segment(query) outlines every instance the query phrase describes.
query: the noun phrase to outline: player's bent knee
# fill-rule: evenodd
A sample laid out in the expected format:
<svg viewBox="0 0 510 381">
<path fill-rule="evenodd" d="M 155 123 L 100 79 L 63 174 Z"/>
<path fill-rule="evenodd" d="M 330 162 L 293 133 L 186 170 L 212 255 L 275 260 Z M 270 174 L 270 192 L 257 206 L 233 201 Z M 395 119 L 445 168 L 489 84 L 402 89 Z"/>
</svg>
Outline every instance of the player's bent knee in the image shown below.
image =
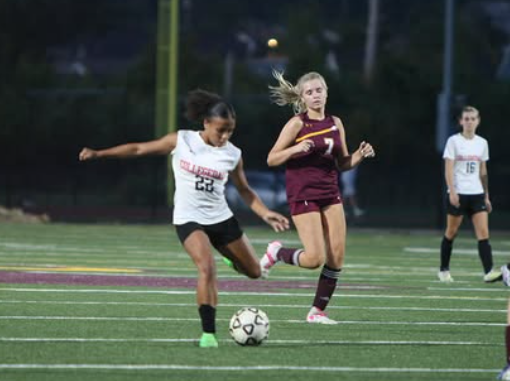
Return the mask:
<svg viewBox="0 0 510 381">
<path fill-rule="evenodd" d="M 458 229 L 454 229 L 450 228 L 445 231 L 445 237 L 449 239 L 450 240 L 454 240 L 458 232 Z"/>
<path fill-rule="evenodd" d="M 199 278 L 206 280 L 211 280 L 215 278 L 216 274 L 214 268 L 206 266 L 204 266 L 198 268 L 198 274 Z"/>
<path fill-rule="evenodd" d="M 251 271 L 246 274 L 249 278 L 253 279 L 257 279 L 261 277 L 262 275 L 260 267 L 257 266 L 257 268 L 251 269 Z"/>
<path fill-rule="evenodd" d="M 316 269 L 320 268 L 324 265 L 324 261 L 321 259 L 317 259 L 319 258 L 315 259 L 314 259 L 308 262 L 306 267 L 310 269 Z"/>
<path fill-rule="evenodd" d="M 478 232 L 477 235 L 477 239 L 478 241 L 483 240 L 488 240 L 489 238 L 489 232 L 487 231 L 483 232 Z"/>
</svg>

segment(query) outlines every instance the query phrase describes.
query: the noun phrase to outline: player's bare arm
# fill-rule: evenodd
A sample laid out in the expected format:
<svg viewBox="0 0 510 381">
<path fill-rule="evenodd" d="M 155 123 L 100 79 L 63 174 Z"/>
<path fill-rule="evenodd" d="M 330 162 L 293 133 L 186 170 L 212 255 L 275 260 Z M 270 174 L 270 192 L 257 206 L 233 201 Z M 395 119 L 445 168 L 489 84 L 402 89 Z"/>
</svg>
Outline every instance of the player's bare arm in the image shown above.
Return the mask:
<svg viewBox="0 0 510 381">
<path fill-rule="evenodd" d="M 457 193 L 456 192 L 454 185 L 454 160 L 449 159 L 445 159 L 445 179 L 447 186 L 449 190 L 449 198 L 450 204 L 456 207 L 460 207 L 459 197 Z"/>
<path fill-rule="evenodd" d="M 353 168 L 360 164 L 365 158 L 375 157 L 375 152 L 372 146 L 368 143 L 364 141 L 360 143 L 360 145 L 356 151 L 351 154 L 348 151 L 347 147 L 345 129 L 339 117 L 333 117 L 333 118 L 338 129 L 340 135 L 341 147 L 339 156 L 337 160 L 339 169 L 345 171 Z"/>
<path fill-rule="evenodd" d="M 307 152 L 313 148 L 313 140 L 306 139 L 295 145 L 295 140 L 303 125 L 302 120 L 296 116 L 289 120 L 283 128 L 275 144 L 269 154 L 267 160 L 268 166 L 277 166 L 283 164 L 295 155 L 303 152 Z"/>
<path fill-rule="evenodd" d="M 177 133 L 171 133 L 159 139 L 146 142 L 132 143 L 124 144 L 101 150 L 96 150 L 84 147 L 79 154 L 79 160 L 82 161 L 106 158 L 130 158 L 151 155 L 167 155 L 174 149 L 177 143 Z"/>
<path fill-rule="evenodd" d="M 230 174 L 232 180 L 244 202 L 251 208 L 251 210 L 267 223 L 277 232 L 283 231 L 289 229 L 289 220 L 280 214 L 272 211 L 267 207 L 256 193 L 250 186 L 245 175 L 243 160 L 241 157 L 237 166 Z"/>
<path fill-rule="evenodd" d="M 485 198 L 485 202 L 487 209 L 489 213 L 492 211 L 492 206 L 489 195 L 489 187 L 488 182 L 489 184 L 488 176 L 487 163 L 483 160 L 480 165 L 480 179 L 484 190 Z"/>
</svg>

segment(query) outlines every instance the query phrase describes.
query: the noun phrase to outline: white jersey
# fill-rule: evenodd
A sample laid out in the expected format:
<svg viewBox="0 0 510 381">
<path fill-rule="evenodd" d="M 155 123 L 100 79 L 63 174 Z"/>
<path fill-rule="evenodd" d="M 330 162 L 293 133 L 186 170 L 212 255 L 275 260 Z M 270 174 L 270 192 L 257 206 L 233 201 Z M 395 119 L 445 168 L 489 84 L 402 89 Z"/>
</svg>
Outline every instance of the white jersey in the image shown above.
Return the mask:
<svg viewBox="0 0 510 381">
<path fill-rule="evenodd" d="M 221 147 L 214 147 L 205 143 L 198 131 L 178 130 L 177 144 L 172 153 L 172 164 L 175 180 L 175 186 L 173 224 L 178 225 L 190 222 L 194 222 L 204 225 L 209 225 L 225 221 L 233 215 L 227 203 L 224 192 L 229 172 L 236 167 L 241 157 L 241 150 L 229 142 Z"/>
<path fill-rule="evenodd" d="M 465 195 L 482 194 L 484 191 L 480 177 L 480 163 L 489 160 L 489 150 L 487 140 L 477 135 L 470 139 L 465 138 L 461 133 L 457 133 L 449 138 L 444 151 L 443 158 L 454 160 L 454 185 L 456 193 Z"/>
</svg>

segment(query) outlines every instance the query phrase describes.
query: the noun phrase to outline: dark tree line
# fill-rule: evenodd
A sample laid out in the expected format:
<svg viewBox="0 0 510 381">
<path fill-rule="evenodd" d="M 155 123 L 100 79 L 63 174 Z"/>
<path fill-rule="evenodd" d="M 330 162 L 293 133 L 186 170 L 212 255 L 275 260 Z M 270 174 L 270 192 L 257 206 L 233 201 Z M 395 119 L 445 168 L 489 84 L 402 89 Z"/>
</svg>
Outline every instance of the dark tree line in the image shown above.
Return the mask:
<svg viewBox="0 0 510 381">
<path fill-rule="evenodd" d="M 286 75 L 291 80 L 310 70 L 320 71 L 326 78 L 329 86 L 329 111 L 340 116 L 346 126 L 351 150 L 360 140 L 369 139 L 378 151 L 377 159 L 362 170 L 360 186 L 365 198 L 374 205 L 389 206 L 400 203 L 426 208 L 436 205 L 441 184 L 440 170 L 441 160 L 435 146 L 436 104 L 442 80 L 443 30 L 443 2 L 384 0 L 380 2 L 376 64 L 370 86 L 363 79 L 363 64 L 368 6 L 368 2 L 342 1 L 293 1 L 269 2 L 273 7 L 261 7 L 252 2 L 228 0 L 194 0 L 191 8 L 182 7 L 179 61 L 179 102 L 181 106 L 187 91 L 197 87 L 219 92 L 224 90 L 225 56 L 235 43 L 233 36 L 241 30 L 255 32 L 265 27 L 281 41 L 278 50 L 270 51 L 264 44 L 262 31 L 255 57 L 236 56 L 233 68 L 232 101 L 238 110 L 239 126 L 233 140 L 244 149 L 247 168 L 266 169 L 265 158 L 282 125 L 292 112 L 270 104 L 266 89 L 272 78 L 255 73 L 248 65 L 270 55 L 287 58 Z M 7 0 L 0 3 L 0 154 L 1 194 L 9 193 L 36 191 L 39 186 L 46 193 L 74 193 L 95 194 L 113 189 L 114 194 L 127 194 L 125 202 L 147 204 L 164 202 L 163 191 L 156 185 L 164 176 L 164 162 L 149 160 L 133 167 L 109 162 L 102 170 L 78 168 L 74 158 L 82 145 L 104 146 L 126 141 L 149 139 L 154 136 L 154 108 L 157 1 L 92 0 L 85 2 L 62 0 Z M 493 26 L 490 19 L 481 9 L 482 1 L 458 1 L 456 10 L 454 88 L 456 96 L 452 101 L 454 111 L 464 103 L 474 104 L 482 111 L 482 125 L 479 132 L 489 140 L 491 147 L 490 171 L 493 194 L 501 208 L 510 211 L 510 203 L 505 181 L 510 171 L 506 142 L 510 140 L 509 119 L 510 82 L 496 79 L 496 72 L 509 37 Z M 77 46 L 95 46 L 94 42 L 106 40 L 113 32 L 126 37 L 107 54 L 120 55 L 137 41 L 140 47 L 118 71 L 100 73 L 92 71 L 80 76 L 59 74 L 52 54 L 55 50 L 70 51 Z M 335 55 L 339 70 L 333 72 L 325 63 L 329 52 Z M 339 37 L 337 43 L 324 38 L 325 29 Z M 188 126 L 181 116 L 178 125 Z"/>
</svg>

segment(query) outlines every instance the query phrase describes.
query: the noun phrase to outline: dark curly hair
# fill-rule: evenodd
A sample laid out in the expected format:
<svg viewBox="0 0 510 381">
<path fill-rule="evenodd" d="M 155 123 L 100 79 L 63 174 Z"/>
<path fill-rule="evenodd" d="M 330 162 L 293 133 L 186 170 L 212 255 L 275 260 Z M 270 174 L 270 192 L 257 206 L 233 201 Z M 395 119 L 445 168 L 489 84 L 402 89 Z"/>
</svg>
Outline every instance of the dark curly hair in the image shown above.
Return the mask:
<svg viewBox="0 0 510 381">
<path fill-rule="evenodd" d="M 217 94 L 200 89 L 196 89 L 188 93 L 186 104 L 186 117 L 191 121 L 201 122 L 205 119 L 216 117 L 219 117 L 225 119 L 236 119 L 236 114 L 232 105 L 224 100 L 222 97 Z"/>
</svg>

